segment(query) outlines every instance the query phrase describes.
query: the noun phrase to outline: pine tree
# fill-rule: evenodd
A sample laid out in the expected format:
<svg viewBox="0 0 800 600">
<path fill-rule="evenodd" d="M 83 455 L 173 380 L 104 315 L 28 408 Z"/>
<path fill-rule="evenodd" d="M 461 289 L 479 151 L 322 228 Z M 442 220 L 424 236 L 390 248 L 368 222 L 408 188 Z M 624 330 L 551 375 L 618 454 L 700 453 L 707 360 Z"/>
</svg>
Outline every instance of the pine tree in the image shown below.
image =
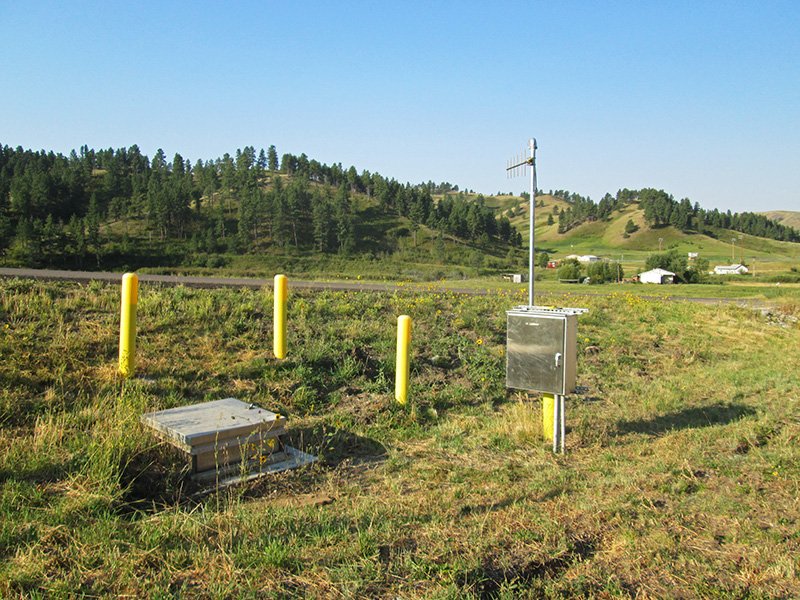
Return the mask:
<svg viewBox="0 0 800 600">
<path fill-rule="evenodd" d="M 312 206 L 312 220 L 313 234 L 315 246 L 319 252 L 326 252 L 329 248 L 329 243 L 331 232 L 331 211 L 328 196 L 330 192 L 329 188 L 316 188 L 311 198 Z"/>
<path fill-rule="evenodd" d="M 268 167 L 271 172 L 275 173 L 278 169 L 278 156 L 276 148 L 274 145 L 271 145 L 268 150 Z"/>
<path fill-rule="evenodd" d="M 354 222 L 350 202 L 350 195 L 347 186 L 341 185 L 337 191 L 334 201 L 334 217 L 336 225 L 336 235 L 339 252 L 343 254 L 348 254 L 355 248 Z"/>
<path fill-rule="evenodd" d="M 99 210 L 97 198 L 96 194 L 92 194 L 87 215 L 85 220 L 87 231 L 87 242 L 93 249 L 96 255 L 99 254 L 101 241 L 100 236 L 100 228 L 101 216 Z"/>
</svg>

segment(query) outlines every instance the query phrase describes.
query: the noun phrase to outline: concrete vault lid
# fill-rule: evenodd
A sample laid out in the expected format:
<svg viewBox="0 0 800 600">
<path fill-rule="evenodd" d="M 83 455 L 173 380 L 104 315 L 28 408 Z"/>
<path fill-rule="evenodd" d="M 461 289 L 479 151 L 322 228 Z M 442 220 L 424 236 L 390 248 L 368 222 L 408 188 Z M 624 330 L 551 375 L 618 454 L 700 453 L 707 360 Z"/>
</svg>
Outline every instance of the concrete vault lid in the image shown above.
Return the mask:
<svg viewBox="0 0 800 600">
<path fill-rule="evenodd" d="M 282 430 L 287 422 L 285 417 L 233 398 L 213 401 L 144 414 L 141 418 L 141 422 L 181 445 L 190 448 L 263 433 L 275 430 Z"/>
</svg>

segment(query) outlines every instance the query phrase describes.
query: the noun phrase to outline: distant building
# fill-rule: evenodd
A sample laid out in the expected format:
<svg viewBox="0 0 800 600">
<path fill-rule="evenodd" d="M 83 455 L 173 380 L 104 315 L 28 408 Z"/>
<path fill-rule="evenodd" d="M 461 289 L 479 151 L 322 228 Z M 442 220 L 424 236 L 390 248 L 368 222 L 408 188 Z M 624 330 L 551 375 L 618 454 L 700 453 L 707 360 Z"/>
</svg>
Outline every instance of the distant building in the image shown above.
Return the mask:
<svg viewBox="0 0 800 600">
<path fill-rule="evenodd" d="M 666 284 L 670 284 L 674 283 L 674 279 L 675 273 L 660 268 L 656 268 L 639 274 L 639 281 L 643 283 Z"/>
<path fill-rule="evenodd" d="M 523 274 L 504 274 L 504 279 L 512 281 L 514 283 L 520 283 L 524 282 L 526 278 Z"/>
<path fill-rule="evenodd" d="M 567 256 L 565 260 L 574 259 L 579 262 L 584 263 L 595 262 L 604 260 L 594 255 L 583 255 L 571 254 Z"/>
<path fill-rule="evenodd" d="M 697 259 L 699 254 L 696 252 L 689 252 L 688 255 L 688 259 L 691 261 L 693 261 Z"/>
<path fill-rule="evenodd" d="M 745 266 L 741 264 L 735 264 L 731 265 L 719 265 L 714 268 L 714 273 L 718 275 L 745 274 L 749 272 L 749 269 Z"/>
</svg>

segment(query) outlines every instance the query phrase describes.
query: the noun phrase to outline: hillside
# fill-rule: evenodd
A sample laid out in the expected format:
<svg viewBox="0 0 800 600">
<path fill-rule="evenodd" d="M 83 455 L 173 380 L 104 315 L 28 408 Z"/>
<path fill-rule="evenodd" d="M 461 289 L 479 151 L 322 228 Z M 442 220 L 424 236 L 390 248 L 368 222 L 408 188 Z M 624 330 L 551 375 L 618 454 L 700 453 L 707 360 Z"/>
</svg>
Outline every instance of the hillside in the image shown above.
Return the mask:
<svg viewBox="0 0 800 600">
<path fill-rule="evenodd" d="M 695 231 L 682 231 L 670 225 L 654 227 L 647 224 L 644 208 L 636 201 L 623 205 L 603 219 L 585 221 L 559 234 L 559 214 L 571 206 L 570 202 L 550 194 L 537 195 L 535 239 L 538 252 L 546 252 L 556 260 L 572 254 L 593 254 L 606 258 L 623 262 L 631 273 L 641 270 L 646 258 L 655 252 L 676 250 L 682 253 L 696 252 L 713 265 L 743 261 L 749 264 L 756 261 L 763 274 L 785 271 L 800 260 L 800 244 L 769 239 L 728 229 L 710 227 L 702 234 Z M 529 219 L 529 203 L 512 196 L 487 197 L 487 202 L 503 213 L 509 210 L 515 213 L 510 222 L 517 230 L 527 234 Z M 629 220 L 636 230 L 626 235 Z M 528 241 L 525 234 L 522 244 L 527 247 Z"/>
<path fill-rule="evenodd" d="M 796 211 L 782 211 L 765 211 L 757 213 L 784 225 L 800 230 L 800 212 Z"/>
<path fill-rule="evenodd" d="M 160 150 L 151 160 L 135 147 L 94 151 L 85 147 L 67 156 L 0 147 L 0 264 L 7 266 L 48 267 L 79 269 L 225 270 L 239 274 L 267 275 L 279 270 L 296 276 L 361 277 L 401 280 L 429 280 L 498 275 L 526 271 L 530 205 L 528 198 L 504 194 L 489 196 L 463 192 L 449 183 L 404 184 L 376 173 L 320 163 L 307 157 L 284 154 L 279 162 L 274 146 L 258 154 L 252 146 L 215 160 L 191 162 L 176 154 L 170 163 Z M 654 251 L 696 252 L 711 263 L 759 262 L 763 271 L 781 270 L 800 258 L 800 232 L 757 213 L 734 214 L 706 211 L 685 199 L 678 202 L 660 189 L 624 190 L 595 201 L 561 189 L 536 196 L 536 250 L 560 259 L 570 254 L 594 254 L 624 262 L 636 271 Z"/>
<path fill-rule="evenodd" d="M 258 155 L 252 146 L 213 161 L 190 163 L 177 154 L 170 164 L 161 151 L 151 160 L 135 148 L 95 152 L 86 148 L 67 156 L 11 149 L 6 146 L 0 150 L 0 261 L 7 266 L 113 269 L 163 268 L 230 269 L 240 272 L 268 272 L 275 269 L 336 276 L 354 270 L 363 275 L 386 276 L 387 267 L 393 279 L 459 277 L 478 273 L 480 269 L 503 270 L 516 263 L 520 237 L 507 220 L 482 202 L 482 196 L 452 191 L 450 184 L 403 184 L 376 173 L 321 164 L 304 156 L 284 155 L 279 164 L 274 146 Z"/>
</svg>

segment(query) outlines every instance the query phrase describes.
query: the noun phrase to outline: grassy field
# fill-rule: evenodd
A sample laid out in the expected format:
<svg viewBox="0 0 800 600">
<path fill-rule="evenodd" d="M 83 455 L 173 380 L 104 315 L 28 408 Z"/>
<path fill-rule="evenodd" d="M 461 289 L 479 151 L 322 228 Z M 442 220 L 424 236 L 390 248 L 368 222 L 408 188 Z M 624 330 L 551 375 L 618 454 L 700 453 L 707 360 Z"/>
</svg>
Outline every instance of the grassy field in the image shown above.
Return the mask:
<svg viewBox="0 0 800 600">
<path fill-rule="evenodd" d="M 6 598 L 381 598 L 392 599 L 631 598 L 786 599 L 800 596 L 799 476 L 800 385 L 797 290 L 782 292 L 771 314 L 737 306 L 643 298 L 644 286 L 592 288 L 596 297 L 555 292 L 541 303 L 589 308 L 579 320 L 578 381 L 589 394 L 567 398 L 567 455 L 554 455 L 543 438 L 538 397 L 505 389 L 505 310 L 528 299 L 518 286 L 479 296 L 402 285 L 393 293 L 289 291 L 289 357 L 281 362 L 271 357 L 271 291 L 142 286 L 139 300 L 138 377 L 123 381 L 116 373 L 120 290 L 115 286 L 0 280 L 0 596 Z M 288 416 L 293 444 L 321 458 L 312 466 L 206 495 L 185 476 L 185 461 L 138 425 L 143 412 L 232 396 Z M 402 313 L 413 317 L 411 401 L 402 408 L 393 401 L 395 318 Z"/>
</svg>

